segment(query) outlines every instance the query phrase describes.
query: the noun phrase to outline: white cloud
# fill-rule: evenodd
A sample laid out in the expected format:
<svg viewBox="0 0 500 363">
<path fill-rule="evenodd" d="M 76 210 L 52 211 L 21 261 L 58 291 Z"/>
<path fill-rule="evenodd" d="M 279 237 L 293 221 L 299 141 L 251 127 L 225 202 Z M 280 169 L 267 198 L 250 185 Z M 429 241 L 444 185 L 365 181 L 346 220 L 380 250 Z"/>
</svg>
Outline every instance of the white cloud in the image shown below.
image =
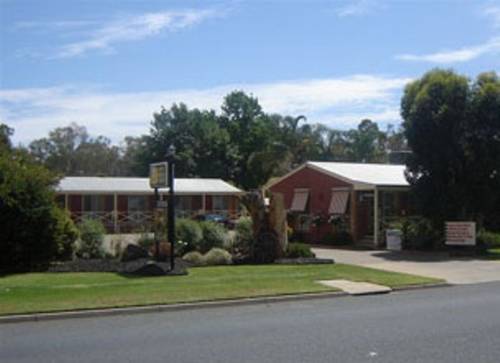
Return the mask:
<svg viewBox="0 0 500 363">
<path fill-rule="evenodd" d="M 66 21 L 41 22 L 35 21 L 20 21 L 15 24 L 14 29 L 33 29 L 37 31 L 41 30 L 54 29 L 69 29 L 74 28 L 87 27 L 91 26 L 98 25 L 98 22 L 94 21 L 78 20 L 70 20 Z"/>
<path fill-rule="evenodd" d="M 339 17 L 358 16 L 365 15 L 370 12 L 376 7 L 377 3 L 375 0 L 359 0 L 355 1 L 349 1 L 349 3 L 337 9 L 337 14 Z"/>
<path fill-rule="evenodd" d="M 43 27 L 50 28 L 74 27 L 80 30 L 79 36 L 81 39 L 68 43 L 57 49 L 50 58 L 66 58 L 78 56 L 93 51 L 97 51 L 112 52 L 118 43 L 136 41 L 157 35 L 165 31 L 171 32 L 186 28 L 197 24 L 206 19 L 218 15 L 214 10 L 203 9 L 199 10 L 168 11 L 152 13 L 148 13 L 137 16 L 129 17 L 123 17 L 104 23 L 98 23 L 90 21 L 82 21 L 78 22 L 70 21 L 62 21 L 51 23 L 18 23 L 17 28 L 39 28 Z"/>
<path fill-rule="evenodd" d="M 500 6 L 491 5 L 484 8 L 483 13 L 486 16 L 492 18 L 495 27 L 500 27 Z"/>
<path fill-rule="evenodd" d="M 410 61 L 417 61 L 440 64 L 457 63 L 470 61 L 487 54 L 492 54 L 500 52 L 500 37 L 495 37 L 485 43 L 475 46 L 465 47 L 455 50 L 445 50 L 433 53 L 421 55 L 407 54 L 397 55 L 396 58 L 401 60 Z"/>
<path fill-rule="evenodd" d="M 105 92 L 100 90 L 66 86 L 62 87 L 0 90 L 0 119 L 16 129 L 15 140 L 25 142 L 44 136 L 52 129 L 73 122 L 87 126 L 93 135 L 102 134 L 109 137 L 115 142 L 127 135 L 139 135 L 148 132 L 152 113 L 159 110 L 162 105 L 168 107 L 175 102 L 184 102 L 190 107 L 219 109 L 224 96 L 235 89 L 243 90 L 256 96 L 265 111 L 296 115 L 302 114 L 308 117 L 309 122 L 323 122 L 336 127 L 353 127 L 363 118 L 371 118 L 376 121 L 391 122 L 398 122 L 399 99 L 403 86 L 412 79 L 365 75 L 355 75 L 349 77 L 306 80 L 300 80 L 258 84 L 233 84 L 205 89 L 169 90 L 145 92 Z"/>
</svg>

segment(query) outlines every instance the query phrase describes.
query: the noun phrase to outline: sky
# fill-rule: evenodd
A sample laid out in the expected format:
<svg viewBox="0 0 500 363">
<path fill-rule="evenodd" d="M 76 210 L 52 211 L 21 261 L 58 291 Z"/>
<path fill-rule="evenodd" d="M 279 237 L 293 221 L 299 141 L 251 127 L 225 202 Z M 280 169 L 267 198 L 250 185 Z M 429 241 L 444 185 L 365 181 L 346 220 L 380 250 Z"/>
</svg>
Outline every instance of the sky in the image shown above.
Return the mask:
<svg viewBox="0 0 500 363">
<path fill-rule="evenodd" d="M 483 71 L 500 71 L 500 0 L 433 0 L 354 0 L 350 1 L 304 0 L 203 1 L 113 0 L 0 0 L 0 121 L 15 129 L 14 142 L 26 144 L 34 139 L 46 136 L 50 130 L 75 122 L 86 127 L 91 135 L 105 135 L 117 144 L 127 135 L 138 136 L 148 132 L 153 113 L 182 101 L 190 107 L 219 110 L 225 95 L 234 90 L 242 90 L 257 97 L 266 112 L 306 116 L 309 123 L 321 123 L 340 129 L 355 128 L 361 119 L 370 118 L 382 127 L 400 124 L 399 106 L 404 85 L 436 67 L 452 69 L 473 79 Z"/>
</svg>

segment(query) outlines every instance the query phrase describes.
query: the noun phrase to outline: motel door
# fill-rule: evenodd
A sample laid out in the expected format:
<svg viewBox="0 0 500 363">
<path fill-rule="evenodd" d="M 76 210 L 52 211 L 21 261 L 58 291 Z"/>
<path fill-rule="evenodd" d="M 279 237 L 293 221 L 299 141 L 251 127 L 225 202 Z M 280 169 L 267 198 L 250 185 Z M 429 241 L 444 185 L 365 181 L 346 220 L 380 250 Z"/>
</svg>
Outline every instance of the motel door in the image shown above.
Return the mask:
<svg viewBox="0 0 500 363">
<path fill-rule="evenodd" d="M 358 223 L 358 232 L 361 237 L 372 236 L 374 232 L 374 210 L 373 206 L 374 200 L 374 196 L 373 192 L 364 192 L 359 192 L 358 199 L 357 217 Z"/>
</svg>

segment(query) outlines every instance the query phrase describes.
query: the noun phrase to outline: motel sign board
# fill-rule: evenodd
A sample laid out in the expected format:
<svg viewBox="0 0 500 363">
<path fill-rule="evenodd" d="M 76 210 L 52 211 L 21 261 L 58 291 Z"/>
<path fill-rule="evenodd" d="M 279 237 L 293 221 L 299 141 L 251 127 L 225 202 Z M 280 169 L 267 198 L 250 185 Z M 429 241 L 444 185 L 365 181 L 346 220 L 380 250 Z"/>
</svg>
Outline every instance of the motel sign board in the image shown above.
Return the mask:
<svg viewBox="0 0 500 363">
<path fill-rule="evenodd" d="M 154 189 L 157 188 L 168 188 L 168 162 L 161 162 L 157 163 L 150 164 L 150 172 L 149 179 L 150 187 Z"/>
<path fill-rule="evenodd" d="M 465 246 L 476 246 L 476 222 L 446 222 L 446 245 Z"/>
</svg>

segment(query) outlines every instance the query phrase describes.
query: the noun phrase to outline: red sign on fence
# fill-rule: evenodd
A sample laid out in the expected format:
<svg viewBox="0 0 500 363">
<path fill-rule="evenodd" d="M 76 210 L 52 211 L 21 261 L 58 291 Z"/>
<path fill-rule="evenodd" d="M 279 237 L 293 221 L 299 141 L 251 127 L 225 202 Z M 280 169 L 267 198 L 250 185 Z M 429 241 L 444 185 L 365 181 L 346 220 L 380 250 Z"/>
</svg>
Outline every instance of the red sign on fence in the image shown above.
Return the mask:
<svg viewBox="0 0 500 363">
<path fill-rule="evenodd" d="M 446 245 L 469 246 L 474 246 L 476 243 L 476 222 L 446 222 Z"/>
</svg>

